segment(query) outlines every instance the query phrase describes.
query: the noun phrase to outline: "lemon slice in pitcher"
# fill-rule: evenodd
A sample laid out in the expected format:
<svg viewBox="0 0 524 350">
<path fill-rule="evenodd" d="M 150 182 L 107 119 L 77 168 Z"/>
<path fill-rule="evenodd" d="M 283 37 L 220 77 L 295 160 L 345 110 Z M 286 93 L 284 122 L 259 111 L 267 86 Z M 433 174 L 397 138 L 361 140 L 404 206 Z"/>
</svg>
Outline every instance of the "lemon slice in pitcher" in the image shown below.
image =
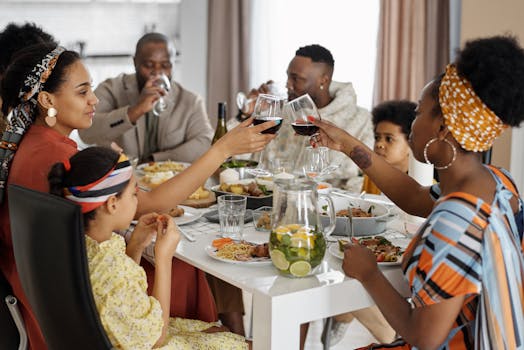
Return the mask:
<svg viewBox="0 0 524 350">
<path fill-rule="evenodd" d="M 294 276 L 299 277 L 303 277 L 307 275 L 311 272 L 311 266 L 308 262 L 304 261 L 295 261 L 290 267 L 290 273 Z"/>
<path fill-rule="evenodd" d="M 276 249 L 275 249 L 270 252 L 270 254 L 271 258 L 274 265 L 276 267 L 280 270 L 287 270 L 289 267 L 289 263 L 286 258 L 284 253 Z"/>
</svg>

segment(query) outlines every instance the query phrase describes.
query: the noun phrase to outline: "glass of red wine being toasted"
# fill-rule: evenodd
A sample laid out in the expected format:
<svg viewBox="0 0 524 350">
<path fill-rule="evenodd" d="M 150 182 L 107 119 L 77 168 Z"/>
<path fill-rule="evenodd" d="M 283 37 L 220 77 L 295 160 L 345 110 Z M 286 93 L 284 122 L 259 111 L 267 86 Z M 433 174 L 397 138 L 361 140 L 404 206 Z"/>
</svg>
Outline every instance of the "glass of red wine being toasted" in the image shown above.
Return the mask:
<svg viewBox="0 0 524 350">
<path fill-rule="evenodd" d="M 276 125 L 261 132 L 263 133 L 276 134 L 282 125 L 282 121 L 283 119 L 281 114 L 282 110 L 282 99 L 277 96 L 266 94 L 260 94 L 257 98 L 253 114 L 254 119 L 253 124 L 256 125 L 269 121 L 274 121 Z M 271 172 L 263 167 L 262 164 L 264 149 L 260 153 L 258 165 L 256 168 L 247 170 L 249 173 L 255 176 L 272 176 Z"/>
<path fill-rule="evenodd" d="M 310 122 L 310 118 L 321 119 L 316 106 L 312 99 L 308 94 L 305 94 L 293 100 L 288 102 L 288 107 L 287 111 L 290 115 L 290 119 L 292 120 L 291 124 L 295 132 L 300 135 L 306 136 L 310 136 L 315 135 L 318 131 L 318 127 Z"/>
<path fill-rule="evenodd" d="M 265 94 L 260 94 L 257 98 L 253 113 L 254 119 L 253 124 L 256 125 L 263 123 L 267 121 L 273 121 L 277 124 L 275 126 L 265 130 L 261 133 L 266 133 L 275 134 L 280 128 L 282 124 L 281 107 L 281 99 L 277 96 Z"/>
</svg>

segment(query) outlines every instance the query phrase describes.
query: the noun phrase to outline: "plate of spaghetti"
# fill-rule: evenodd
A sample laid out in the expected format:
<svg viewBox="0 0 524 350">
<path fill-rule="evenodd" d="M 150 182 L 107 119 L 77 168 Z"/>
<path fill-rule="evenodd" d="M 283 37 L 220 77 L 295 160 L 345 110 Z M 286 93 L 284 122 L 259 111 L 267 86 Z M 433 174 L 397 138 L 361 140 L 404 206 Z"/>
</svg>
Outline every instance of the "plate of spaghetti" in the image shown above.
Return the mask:
<svg viewBox="0 0 524 350">
<path fill-rule="evenodd" d="M 212 258 L 227 263 L 247 265 L 251 266 L 254 265 L 267 265 L 271 264 L 271 260 L 269 256 L 268 245 L 267 243 L 259 244 L 243 241 L 239 241 L 228 238 L 220 238 L 213 241 L 212 245 L 205 248 L 206 253 Z"/>
</svg>

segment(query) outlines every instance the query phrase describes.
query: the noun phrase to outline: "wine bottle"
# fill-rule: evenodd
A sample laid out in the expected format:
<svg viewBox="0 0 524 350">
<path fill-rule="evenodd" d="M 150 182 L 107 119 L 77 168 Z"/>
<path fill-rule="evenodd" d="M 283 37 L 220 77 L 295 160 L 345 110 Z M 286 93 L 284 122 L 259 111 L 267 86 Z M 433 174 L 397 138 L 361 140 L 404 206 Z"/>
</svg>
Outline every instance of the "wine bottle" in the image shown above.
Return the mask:
<svg viewBox="0 0 524 350">
<path fill-rule="evenodd" d="M 218 105 L 218 114 L 217 125 L 214 136 L 212 141 L 212 145 L 213 144 L 220 138 L 225 134 L 227 133 L 226 118 L 226 102 L 219 102 Z"/>
</svg>

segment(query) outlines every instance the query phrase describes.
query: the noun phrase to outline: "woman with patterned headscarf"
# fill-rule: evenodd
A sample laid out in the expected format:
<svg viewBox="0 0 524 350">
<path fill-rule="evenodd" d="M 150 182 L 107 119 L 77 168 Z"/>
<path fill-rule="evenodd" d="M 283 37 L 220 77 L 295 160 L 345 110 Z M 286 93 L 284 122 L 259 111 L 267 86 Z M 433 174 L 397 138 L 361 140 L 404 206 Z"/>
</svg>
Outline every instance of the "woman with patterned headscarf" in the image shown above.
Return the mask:
<svg viewBox="0 0 524 350">
<path fill-rule="evenodd" d="M 3 102 L 2 109 L 5 115 L 11 110 L 12 116 L 0 142 L 0 266 L 20 301 L 22 314 L 27 328 L 31 349 L 46 349 L 45 343 L 22 290 L 15 266 L 6 196 L 7 185 L 11 183 L 48 193 L 47 175 L 53 163 L 65 161 L 78 151 L 76 143 L 68 137 L 72 130 L 90 127 L 98 100 L 93 92 L 89 73 L 77 54 L 51 44 L 40 44 L 20 51 L 3 76 L 1 89 Z M 275 124 L 270 122 L 250 127 L 252 120 L 248 120 L 224 136 L 186 170 L 150 192 L 139 191 L 137 217 L 152 211 L 166 212 L 184 200 L 192 193 L 229 157 L 236 154 L 248 153 L 261 150 L 275 135 L 259 133 Z M 203 272 L 175 258 L 173 262 L 173 278 L 176 282 L 172 291 L 171 314 L 213 321 L 217 318 L 214 302 Z M 140 257 L 145 243 L 132 237 L 127 250 L 131 256 Z M 147 274 L 155 274 L 150 267 Z M 178 293 L 175 299 L 175 289 Z"/>
<path fill-rule="evenodd" d="M 327 123 L 314 121 L 321 129 L 320 137 L 312 141 L 343 152 L 353 159 L 387 196 L 406 212 L 427 218 L 412 240 L 403 256 L 402 267 L 412 292 L 410 303 L 401 297 L 378 269 L 373 254 L 367 249 L 357 245 L 349 245 L 345 248 L 343 266 L 345 273 L 361 282 L 391 325 L 404 338 L 398 341 L 399 348 L 480 349 L 524 349 L 524 262 L 522 228 L 523 203 L 509 174 L 504 170 L 482 164 L 481 153 L 488 150 L 505 128 L 519 125 L 524 119 L 524 51 L 514 38 L 500 36 L 468 42 L 455 63 L 448 66 L 444 75 L 426 85 L 422 92 L 409 140 L 415 159 L 435 165 L 441 182 L 439 186 L 423 187 L 404 173 L 393 168 L 363 144 L 343 131 Z"/>
</svg>

